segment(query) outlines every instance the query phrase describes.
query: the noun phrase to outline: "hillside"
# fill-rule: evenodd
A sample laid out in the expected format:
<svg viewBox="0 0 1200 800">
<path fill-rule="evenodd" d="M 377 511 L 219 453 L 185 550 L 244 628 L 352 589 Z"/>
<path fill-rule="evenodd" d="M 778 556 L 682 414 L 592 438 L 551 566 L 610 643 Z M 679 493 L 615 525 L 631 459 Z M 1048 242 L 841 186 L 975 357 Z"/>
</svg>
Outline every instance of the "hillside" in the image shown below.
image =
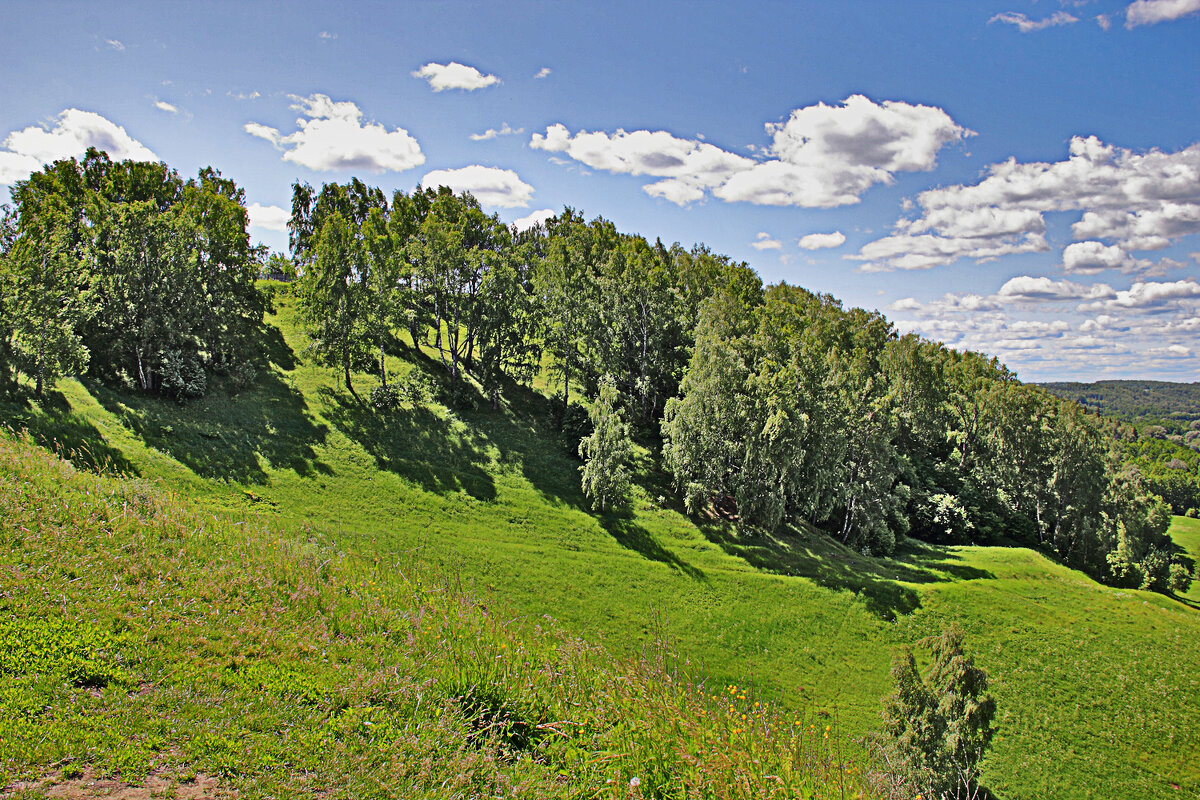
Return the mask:
<svg viewBox="0 0 1200 800">
<path fill-rule="evenodd" d="M 1200 383 L 1179 383 L 1159 381 L 1125 380 L 1106 380 L 1090 383 L 1068 382 L 1048 382 L 1037 384 L 1063 398 L 1073 400 L 1098 413 L 1131 421 L 1182 423 L 1185 428 L 1190 421 L 1200 419 Z"/>
<path fill-rule="evenodd" d="M 5 591 L 0 597 L 0 796 L 98 796 L 142 784 L 168 796 L 325 797 L 459 796 L 621 797 L 636 785 L 648 796 L 665 796 L 681 785 L 719 797 L 745 797 L 744 786 L 757 786 L 774 796 L 839 797 L 865 789 L 857 768 L 842 762 L 824 731 L 779 709 L 750 702 L 737 686 L 718 689 L 691 684 L 668 649 L 659 648 L 638 661 L 617 665 L 599 650 L 546 624 L 525 624 L 490 612 L 412 559 L 382 563 L 341 553 L 322 539 L 218 520 L 137 479 L 96 478 L 6 435 L 0 435 L 0 491 L 6 547 L 0 555 Z"/>
<path fill-rule="evenodd" d="M 337 387 L 329 371 L 306 363 L 290 300 L 281 296 L 262 340 L 257 382 L 238 394 L 219 387 L 188 406 L 69 379 L 47 402 L 5 404 L 3 420 L 86 460 L 160 483 L 221 519 L 246 519 L 320 542 L 392 580 L 415 561 L 463 586 L 487 607 L 531 621 L 549 614 L 566 630 L 630 659 L 666 635 L 684 665 L 718 686 L 750 686 L 748 697 L 814 712 L 852 739 L 877 724 L 880 698 L 890 690 L 890 652 L 957 622 L 967 631 L 967 644 L 992 677 L 1001 728 L 986 766 L 985 783 L 1000 798 L 1171 797 L 1200 792 L 1200 677 L 1187 667 L 1200 662 L 1200 615 L 1196 608 L 1158 594 L 1107 588 L 1028 549 L 905 545 L 893 559 L 875 559 L 840 547 L 824 534 L 792 527 L 775 537 L 741 537 L 722 520 L 689 518 L 677 507 L 650 455 L 642 450 L 634 504 L 627 513 L 594 514 L 580 493 L 576 461 L 545 426 L 546 405 L 540 394 L 507 386 L 502 410 L 451 411 L 442 406 L 406 404 L 384 417 Z M 387 365 L 393 374 L 436 369 L 426 356 L 407 352 Z M 264 623 L 264 653 L 277 643 Z M 286 565 L 292 554 L 270 556 Z"/>
</svg>

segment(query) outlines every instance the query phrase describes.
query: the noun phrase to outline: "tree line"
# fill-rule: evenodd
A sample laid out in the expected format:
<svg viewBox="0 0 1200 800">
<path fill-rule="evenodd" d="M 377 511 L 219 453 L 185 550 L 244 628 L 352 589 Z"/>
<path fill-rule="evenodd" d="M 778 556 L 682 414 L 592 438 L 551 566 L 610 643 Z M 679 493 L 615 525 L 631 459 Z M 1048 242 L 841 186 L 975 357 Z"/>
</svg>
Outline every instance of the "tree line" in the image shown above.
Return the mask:
<svg viewBox="0 0 1200 800">
<path fill-rule="evenodd" d="M 770 530 L 789 523 L 810 523 L 864 553 L 887 554 L 906 536 L 946 543 L 1015 543 L 1039 547 L 1103 581 L 1164 591 L 1187 587 L 1190 571 L 1165 534 L 1170 512 L 1139 472 L 1126 464 L 1095 418 L 1075 404 L 1023 383 L 995 359 L 897 332 L 885 317 L 784 283 L 766 287 L 751 268 L 703 247 L 664 246 L 569 209 L 530 229 L 518 230 L 485 213 L 473 196 L 441 187 L 386 193 L 355 179 L 343 184 L 294 185 L 288 229 L 300 318 L 310 337 L 312 358 L 335 368 L 351 394 L 363 371 L 376 375 L 371 399 L 379 409 L 397 405 L 386 356 L 427 347 L 445 368 L 448 403 L 468 402 L 479 386 L 494 408 L 506 387 L 547 373 L 555 388 L 556 425 L 568 428 L 585 400 L 599 428 L 582 443 L 584 488 L 601 508 L 620 503 L 626 491 L 631 435 L 656 448 L 689 512 L 721 515 Z M 253 280 L 264 259 L 249 246 L 242 190 L 210 168 L 186 182 L 163 164 L 114 163 L 93 150 L 81 161 L 60 161 L 13 187 L 14 209 L 5 215 L 0 275 L 5 282 L 0 358 L 41 385 L 58 374 L 88 374 L 179 397 L 204 392 L 204 375 L 219 371 L 252 380 L 250 342 L 266 305 Z"/>
</svg>

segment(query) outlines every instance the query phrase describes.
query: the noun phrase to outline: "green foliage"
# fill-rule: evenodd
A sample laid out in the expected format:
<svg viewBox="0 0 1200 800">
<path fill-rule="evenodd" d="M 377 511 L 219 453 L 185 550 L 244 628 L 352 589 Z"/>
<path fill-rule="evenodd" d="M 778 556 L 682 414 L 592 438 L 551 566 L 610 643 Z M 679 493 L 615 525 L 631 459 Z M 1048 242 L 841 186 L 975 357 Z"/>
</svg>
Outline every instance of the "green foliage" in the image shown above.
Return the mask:
<svg viewBox="0 0 1200 800">
<path fill-rule="evenodd" d="M 254 284 L 258 258 L 250 248 L 243 192 L 211 168 L 203 168 L 195 179 L 185 181 L 162 163 L 111 162 L 105 154 L 90 148 L 82 160 L 60 160 L 13 186 L 12 235 L 1 244 L 0 273 L 16 293 L 6 312 L 11 322 L 2 333 L 13 364 L 34 380 L 38 394 L 46 381 L 84 372 L 182 399 L 205 392 L 205 380 L 196 371 L 238 372 L 249 359 L 246 342 L 262 321 L 264 301 Z"/>
<path fill-rule="evenodd" d="M 604 511 L 611 506 L 616 507 L 627 503 L 630 486 L 630 463 L 633 453 L 628 426 L 619 407 L 616 383 L 611 377 L 601 381 L 599 394 L 590 414 L 593 432 L 580 441 L 578 451 L 585 464 L 580 468 L 583 493 L 591 500 L 594 509 Z"/>
<path fill-rule="evenodd" d="M 875 753 L 888 770 L 883 780 L 892 797 L 920 796 L 940 800 L 967 800 L 979 797 L 982 762 L 995 733 L 992 722 L 996 714 L 996 702 L 988 692 L 987 674 L 963 651 L 963 632 L 952 627 L 938 636 L 921 643 L 930 648 L 933 661 L 925 676 L 919 674 L 913 652 L 905 650 L 894 657 L 891 673 L 897 688 L 884 702 L 884 728 L 874 741 Z"/>
<path fill-rule="evenodd" d="M 123 638 L 92 624 L 70 620 L 59 616 L 49 616 L 41 618 L 0 617 L 0 675 L 9 678 L 52 676 L 79 687 L 104 687 L 110 684 L 128 684 L 130 679 L 121 662 Z"/>
</svg>

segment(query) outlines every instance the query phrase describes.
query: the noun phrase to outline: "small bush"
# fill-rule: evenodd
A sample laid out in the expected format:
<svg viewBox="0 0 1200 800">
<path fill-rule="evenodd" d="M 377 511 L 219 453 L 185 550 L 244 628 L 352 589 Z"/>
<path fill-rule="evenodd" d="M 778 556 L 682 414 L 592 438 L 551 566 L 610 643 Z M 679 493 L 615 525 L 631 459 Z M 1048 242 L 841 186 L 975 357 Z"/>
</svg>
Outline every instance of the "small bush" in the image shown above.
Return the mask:
<svg viewBox="0 0 1200 800">
<path fill-rule="evenodd" d="M 370 405 L 378 411 L 385 412 L 393 410 L 399 406 L 401 399 L 399 390 L 393 385 L 382 385 L 382 384 L 372 389 L 369 398 Z"/>
<path fill-rule="evenodd" d="M 159 374 L 161 379 L 160 392 L 181 402 L 188 399 L 201 397 L 207 392 L 207 380 L 204 369 L 197 356 L 177 350 L 166 350 L 161 355 Z"/>
<path fill-rule="evenodd" d="M 569 406 L 564 403 L 564 399 L 561 394 L 557 394 L 551 399 L 549 419 L 551 429 L 563 433 L 567 450 L 573 455 L 578 456 L 580 443 L 585 438 L 593 433 L 593 425 L 588 410 L 578 402 L 572 402 Z"/>
<path fill-rule="evenodd" d="M 1188 508 L 1184 515 L 1189 518 L 1197 518 L 1198 514 L 1197 508 Z"/>
<path fill-rule="evenodd" d="M 437 383 L 425 373 L 418 369 L 412 369 L 398 382 L 399 392 L 409 402 L 415 404 L 424 404 L 433 400 L 438 391 Z"/>
</svg>

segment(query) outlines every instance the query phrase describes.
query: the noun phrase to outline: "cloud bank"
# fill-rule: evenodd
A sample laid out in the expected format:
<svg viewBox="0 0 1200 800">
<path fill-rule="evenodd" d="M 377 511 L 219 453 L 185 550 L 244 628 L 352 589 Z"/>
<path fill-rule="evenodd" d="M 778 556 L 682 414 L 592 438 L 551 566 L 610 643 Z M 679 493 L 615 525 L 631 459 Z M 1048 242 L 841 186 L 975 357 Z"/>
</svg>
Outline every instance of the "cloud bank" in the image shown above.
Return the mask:
<svg viewBox="0 0 1200 800">
<path fill-rule="evenodd" d="M 857 203 L 869 187 L 893 181 L 896 172 L 926 171 L 935 168 L 940 149 L 974 134 L 939 108 L 894 101 L 876 103 L 863 95 L 853 95 L 838 105 L 817 104 L 794 110 L 786 121 L 765 125 L 773 143 L 763 150 L 768 158 L 758 160 L 735 154 L 698 139 L 683 139 L 665 131 L 570 132 L 562 123 L 548 126 L 544 133 L 533 133 L 530 147 L 563 154 L 590 167 L 614 173 L 662 178 L 643 187 L 648 194 L 682 205 L 712 196 L 725 201 L 766 205 L 826 208 Z"/>
</svg>

